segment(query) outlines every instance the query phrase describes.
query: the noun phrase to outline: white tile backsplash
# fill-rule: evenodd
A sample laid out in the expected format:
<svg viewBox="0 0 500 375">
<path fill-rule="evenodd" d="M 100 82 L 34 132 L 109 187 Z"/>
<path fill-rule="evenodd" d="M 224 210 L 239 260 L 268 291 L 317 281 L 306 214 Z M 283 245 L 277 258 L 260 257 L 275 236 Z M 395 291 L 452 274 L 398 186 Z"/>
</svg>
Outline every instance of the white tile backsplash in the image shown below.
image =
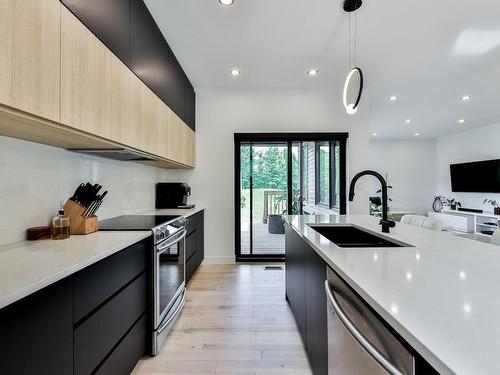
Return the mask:
<svg viewBox="0 0 500 375">
<path fill-rule="evenodd" d="M 130 213 L 135 211 L 154 208 L 154 195 L 155 183 L 167 175 L 168 171 L 131 162 L 125 162 L 83 155 L 57 148 L 0 136 L 0 245 L 25 239 L 25 230 L 30 226 L 47 225 L 57 212 L 60 201 L 66 201 L 80 182 L 100 183 L 109 192 L 98 213 L 99 219 Z"/>
</svg>

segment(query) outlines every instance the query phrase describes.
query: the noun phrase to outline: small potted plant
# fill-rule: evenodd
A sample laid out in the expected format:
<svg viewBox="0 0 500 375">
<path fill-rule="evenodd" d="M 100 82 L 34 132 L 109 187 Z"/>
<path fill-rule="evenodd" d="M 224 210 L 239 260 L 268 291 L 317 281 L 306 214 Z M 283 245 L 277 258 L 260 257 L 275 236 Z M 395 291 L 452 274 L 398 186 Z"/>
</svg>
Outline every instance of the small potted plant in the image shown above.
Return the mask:
<svg viewBox="0 0 500 375">
<path fill-rule="evenodd" d="M 272 234 L 284 234 L 285 232 L 284 221 L 282 215 L 286 214 L 286 209 L 280 214 L 268 214 L 268 232 Z M 286 194 L 282 194 L 276 198 L 274 205 L 274 210 L 275 212 L 280 210 L 286 202 Z"/>
<path fill-rule="evenodd" d="M 456 199 L 447 199 L 448 205 L 449 205 L 451 210 L 455 210 L 458 208 L 456 207 L 461 207 L 461 203 L 457 201 L 454 200 Z"/>
<path fill-rule="evenodd" d="M 500 215 L 500 207 L 499 202 L 498 204 L 496 200 L 489 199 L 485 199 L 483 202 L 483 204 L 488 203 L 493 206 L 494 210 L 494 214 L 496 215 Z"/>
</svg>

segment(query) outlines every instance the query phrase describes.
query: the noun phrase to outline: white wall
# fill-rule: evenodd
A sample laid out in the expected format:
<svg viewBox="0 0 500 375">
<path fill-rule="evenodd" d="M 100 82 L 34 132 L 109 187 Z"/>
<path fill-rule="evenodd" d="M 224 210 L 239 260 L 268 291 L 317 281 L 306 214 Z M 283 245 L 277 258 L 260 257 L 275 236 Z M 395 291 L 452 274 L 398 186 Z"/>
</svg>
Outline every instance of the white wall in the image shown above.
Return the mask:
<svg viewBox="0 0 500 375">
<path fill-rule="evenodd" d="M 79 183 L 84 182 L 100 183 L 109 192 L 98 213 L 101 219 L 141 210 L 154 208 L 154 185 L 160 175 L 166 175 L 164 171 L 156 168 L 137 164 L 81 155 L 57 148 L 0 136 L 0 245 L 25 239 L 25 229 L 32 226 L 48 225 L 52 217 L 57 213 L 60 201 L 64 201 L 71 196 Z"/>
<path fill-rule="evenodd" d="M 234 261 L 234 132 L 325 132 L 346 131 L 350 133 L 348 157 L 350 175 L 368 167 L 368 127 L 369 109 L 368 94 L 363 97 L 363 106 L 357 115 L 353 116 L 346 115 L 341 103 L 341 89 L 315 89 L 309 90 L 275 89 L 234 90 L 201 89 L 197 91 L 197 112 L 196 116 L 197 144 L 197 166 L 195 170 L 175 172 L 168 175 L 168 179 L 186 181 L 193 187 L 191 201 L 206 206 L 206 253 L 208 262 L 229 262 Z M 358 187 L 355 201 L 351 208 L 352 213 L 367 213 L 367 201 L 368 193 L 365 183 L 361 182 Z"/>
<path fill-rule="evenodd" d="M 423 214 L 432 209 L 433 200 L 435 196 L 436 178 L 435 162 L 436 158 L 436 145 L 433 139 L 410 140 L 400 139 L 370 139 L 370 168 L 380 173 L 385 177 L 387 176 L 389 185 L 394 186 L 389 191 L 389 196 L 392 200 L 389 208 L 394 211 L 406 211 Z M 372 181 L 370 195 L 376 195 L 375 193 L 380 187 L 377 181 Z"/>
<path fill-rule="evenodd" d="M 491 205 L 482 205 L 485 198 L 500 200 L 500 194 L 482 193 L 455 193 L 451 192 L 451 187 L 449 165 L 455 163 L 467 162 L 500 158 L 500 124 L 494 125 L 475 129 L 444 137 L 438 138 L 436 142 L 437 157 L 436 162 L 436 180 L 437 194 L 454 198 L 461 202 L 463 206 L 471 208 L 481 208 L 487 211 L 493 211 Z"/>
</svg>

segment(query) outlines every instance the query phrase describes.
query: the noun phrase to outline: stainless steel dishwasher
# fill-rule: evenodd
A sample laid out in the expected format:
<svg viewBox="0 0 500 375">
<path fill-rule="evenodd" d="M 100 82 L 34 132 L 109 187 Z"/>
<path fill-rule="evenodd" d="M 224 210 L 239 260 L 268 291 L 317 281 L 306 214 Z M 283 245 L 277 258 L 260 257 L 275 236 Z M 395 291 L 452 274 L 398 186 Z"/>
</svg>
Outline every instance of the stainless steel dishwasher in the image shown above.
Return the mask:
<svg viewBox="0 0 500 375">
<path fill-rule="evenodd" d="M 360 297 L 355 294 L 351 289 L 337 274 L 327 267 L 328 278 L 325 282 L 325 289 L 328 303 L 328 375 L 373 375 L 380 374 L 403 375 L 413 375 L 415 371 L 415 360 L 413 356 L 385 326 Z"/>
</svg>

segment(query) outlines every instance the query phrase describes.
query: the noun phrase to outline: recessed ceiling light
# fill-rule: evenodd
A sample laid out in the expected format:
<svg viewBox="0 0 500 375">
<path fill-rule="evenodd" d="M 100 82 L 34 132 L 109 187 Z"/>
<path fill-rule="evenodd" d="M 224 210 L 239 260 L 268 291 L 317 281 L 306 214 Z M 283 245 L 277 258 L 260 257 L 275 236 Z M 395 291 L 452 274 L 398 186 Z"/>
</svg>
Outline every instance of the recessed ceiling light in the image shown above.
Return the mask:
<svg viewBox="0 0 500 375">
<path fill-rule="evenodd" d="M 224 6 L 228 6 L 233 5 L 234 1 L 235 0 L 218 0 L 220 4 Z"/>
<path fill-rule="evenodd" d="M 459 124 L 463 124 L 465 121 L 465 119 L 459 119 L 458 122 Z"/>
<path fill-rule="evenodd" d="M 239 76 L 241 73 L 241 71 L 239 69 L 235 68 L 234 67 L 231 71 L 231 75 L 237 77 L 235 76 Z"/>
<path fill-rule="evenodd" d="M 376 137 L 378 134 L 377 133 L 373 133 L 372 136 Z"/>
<path fill-rule="evenodd" d="M 308 71 L 308 75 L 311 76 L 315 76 L 319 73 L 318 69 L 311 69 Z"/>
<path fill-rule="evenodd" d="M 466 304 L 463 305 L 463 309 L 465 313 L 471 313 L 471 305 L 466 303 Z"/>
<path fill-rule="evenodd" d="M 398 100 L 398 96 L 392 95 L 394 96 L 390 96 L 389 100 L 392 102 L 396 101 Z"/>
<path fill-rule="evenodd" d="M 419 134 L 418 132 L 413 135 L 416 137 L 420 136 L 420 132 Z"/>
<path fill-rule="evenodd" d="M 467 96 L 462 96 L 461 99 L 463 101 L 469 101 L 471 99 L 471 95 L 465 95 Z"/>
<path fill-rule="evenodd" d="M 405 121 L 406 124 L 411 124 L 412 120 L 411 122 L 411 119 L 408 119 L 406 120 Z"/>
</svg>

